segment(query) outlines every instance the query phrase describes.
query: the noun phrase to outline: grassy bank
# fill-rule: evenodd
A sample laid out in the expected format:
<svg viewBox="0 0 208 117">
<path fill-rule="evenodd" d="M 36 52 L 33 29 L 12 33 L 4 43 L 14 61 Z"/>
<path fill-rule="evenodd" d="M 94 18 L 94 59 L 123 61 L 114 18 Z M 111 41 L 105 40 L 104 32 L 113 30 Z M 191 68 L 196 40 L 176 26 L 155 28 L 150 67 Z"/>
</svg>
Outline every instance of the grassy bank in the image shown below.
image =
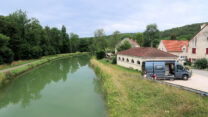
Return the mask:
<svg viewBox="0 0 208 117">
<path fill-rule="evenodd" d="M 173 87 L 161 84 L 155 82 L 140 78 L 140 73 L 136 71 L 128 69 L 115 65 L 113 65 L 104 61 L 99 61 L 95 59 L 91 59 L 91 65 L 94 69 L 96 73 L 100 78 L 102 82 L 106 98 L 108 110 L 108 116 L 117 117 L 136 117 L 140 116 L 145 117 L 170 117 L 168 116 L 175 117 L 180 117 L 184 116 L 189 117 L 193 116 L 194 117 L 206 117 L 208 114 L 208 97 L 200 97 L 199 95 Z"/>
<path fill-rule="evenodd" d="M 32 63 L 15 69 L 9 70 L 11 71 L 1 72 L 0 75 L 0 87 L 1 87 L 9 83 L 12 79 L 21 74 L 33 68 L 48 62 L 51 61 L 64 58 L 66 57 L 78 55 L 83 54 L 89 54 L 87 53 L 69 53 L 65 54 L 60 54 L 56 55 L 48 56 L 43 57 L 37 60 L 36 61 L 32 60 L 25 61 L 21 63 L 21 66 L 24 62 L 24 64 L 29 63 L 29 61 Z M 8 66 L 4 66 L 7 68 L 11 68 L 10 66 L 6 67 Z"/>
</svg>

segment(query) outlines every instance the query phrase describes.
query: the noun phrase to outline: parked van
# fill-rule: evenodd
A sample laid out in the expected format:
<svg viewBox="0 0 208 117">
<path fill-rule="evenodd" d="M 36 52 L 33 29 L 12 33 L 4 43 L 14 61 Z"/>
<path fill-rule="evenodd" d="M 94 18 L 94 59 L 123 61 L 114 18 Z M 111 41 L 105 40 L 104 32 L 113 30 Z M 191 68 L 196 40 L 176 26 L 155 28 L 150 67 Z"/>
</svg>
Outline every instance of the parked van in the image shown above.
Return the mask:
<svg viewBox="0 0 208 117">
<path fill-rule="evenodd" d="M 142 63 L 142 73 L 148 78 L 166 79 L 175 79 L 177 78 L 187 80 L 191 77 L 191 74 L 189 70 L 185 69 L 182 65 L 175 61 L 147 61 Z"/>
</svg>

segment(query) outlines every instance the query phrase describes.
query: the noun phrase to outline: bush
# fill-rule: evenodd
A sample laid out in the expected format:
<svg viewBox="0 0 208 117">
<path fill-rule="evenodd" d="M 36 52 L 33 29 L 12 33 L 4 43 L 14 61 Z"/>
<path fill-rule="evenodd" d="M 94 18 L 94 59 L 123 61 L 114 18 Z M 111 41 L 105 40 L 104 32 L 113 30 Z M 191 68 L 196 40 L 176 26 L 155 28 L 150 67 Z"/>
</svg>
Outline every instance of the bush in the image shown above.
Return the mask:
<svg viewBox="0 0 208 117">
<path fill-rule="evenodd" d="M 191 66 L 191 62 L 187 59 L 186 58 L 184 65 L 186 65 Z"/>
<path fill-rule="evenodd" d="M 198 59 L 195 63 L 195 67 L 199 69 L 203 69 L 207 68 L 208 62 L 206 58 L 201 58 L 203 59 Z"/>
<path fill-rule="evenodd" d="M 103 51 L 100 51 L 96 52 L 96 58 L 99 59 L 103 59 L 105 56 L 105 52 Z"/>
<path fill-rule="evenodd" d="M 112 64 L 117 64 L 117 57 L 114 57 L 112 61 Z"/>
</svg>

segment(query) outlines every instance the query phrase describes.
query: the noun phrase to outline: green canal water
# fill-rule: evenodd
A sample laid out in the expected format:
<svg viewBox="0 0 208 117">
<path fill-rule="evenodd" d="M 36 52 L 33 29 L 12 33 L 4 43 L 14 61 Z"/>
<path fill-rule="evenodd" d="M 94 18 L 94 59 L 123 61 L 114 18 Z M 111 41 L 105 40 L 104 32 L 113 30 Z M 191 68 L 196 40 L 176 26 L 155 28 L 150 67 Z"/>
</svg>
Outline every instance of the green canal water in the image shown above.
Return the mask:
<svg viewBox="0 0 208 117">
<path fill-rule="evenodd" d="M 4 88 L 0 90 L 0 117 L 106 117 L 106 110 L 105 103 L 103 95 L 101 91 L 100 83 L 93 70 L 90 68 L 89 63 L 90 57 L 86 55 L 82 55 L 78 56 L 72 57 L 51 62 L 34 69 L 24 74 L 13 81 L 9 85 Z"/>
</svg>

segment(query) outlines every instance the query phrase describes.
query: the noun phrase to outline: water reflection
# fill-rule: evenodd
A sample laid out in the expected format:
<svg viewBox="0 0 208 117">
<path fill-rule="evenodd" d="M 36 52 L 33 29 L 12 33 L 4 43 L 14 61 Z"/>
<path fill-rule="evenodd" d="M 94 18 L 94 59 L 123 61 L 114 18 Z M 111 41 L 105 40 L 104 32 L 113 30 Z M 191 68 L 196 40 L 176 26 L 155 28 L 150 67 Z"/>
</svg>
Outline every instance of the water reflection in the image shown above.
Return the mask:
<svg viewBox="0 0 208 117">
<path fill-rule="evenodd" d="M 76 72 L 80 67 L 88 65 L 90 57 L 87 55 L 78 55 L 80 56 L 71 57 L 66 59 L 58 60 L 58 62 L 52 62 L 35 69 L 34 69 L 15 80 L 5 88 L 0 90 L 0 108 L 6 107 L 8 104 L 13 103 L 11 104 L 21 103 L 22 107 L 25 107 L 29 105 L 31 100 L 36 100 L 41 98 L 41 90 L 43 90 L 46 85 L 52 83 L 50 82 L 66 81 L 67 77 L 67 74 Z"/>
</svg>

